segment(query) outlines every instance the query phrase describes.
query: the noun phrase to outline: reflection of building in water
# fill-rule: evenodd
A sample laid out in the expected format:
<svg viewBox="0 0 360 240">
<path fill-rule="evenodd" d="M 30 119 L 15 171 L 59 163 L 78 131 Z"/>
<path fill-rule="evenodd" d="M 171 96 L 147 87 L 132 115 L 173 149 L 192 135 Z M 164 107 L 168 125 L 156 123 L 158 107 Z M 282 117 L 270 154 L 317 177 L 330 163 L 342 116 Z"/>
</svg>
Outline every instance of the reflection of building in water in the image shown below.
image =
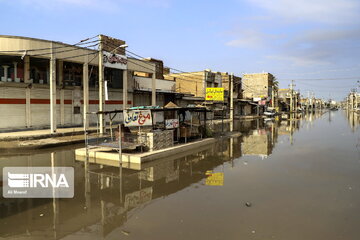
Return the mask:
<svg viewBox="0 0 360 240">
<path fill-rule="evenodd" d="M 359 113 L 352 111 L 348 111 L 347 109 L 346 113 L 346 117 L 347 115 L 348 122 L 353 132 L 355 132 L 359 126 L 360 124 L 360 113 Z"/>
<path fill-rule="evenodd" d="M 243 137 L 242 150 L 242 154 L 245 155 L 255 155 L 263 157 L 266 157 L 272 153 L 272 151 L 273 145 L 275 141 L 272 138 L 272 134 L 271 130 L 268 130 L 264 128 L 264 129 L 253 130 L 252 134 Z"/>
<path fill-rule="evenodd" d="M 31 236 L 35 238 L 54 239 L 59 239 L 67 236 L 76 239 L 79 235 L 83 238 L 90 237 L 98 239 L 104 238 L 112 234 L 120 234 L 121 226 L 132 217 L 136 211 L 151 203 L 155 199 L 165 197 L 186 188 L 191 185 L 205 180 L 207 171 L 212 171 L 217 167 L 240 153 L 235 147 L 228 147 L 230 143 L 238 142 L 240 145 L 239 139 L 234 140 L 225 139 L 221 145 L 214 144 L 210 145 L 196 153 L 171 159 L 166 159 L 150 162 L 142 167 L 141 171 L 74 161 L 74 152 L 68 151 L 65 155 L 61 152 L 54 154 L 48 153 L 40 154 L 41 164 L 47 166 L 56 163 L 62 166 L 73 166 L 76 172 L 75 187 L 75 195 L 73 199 L 0 199 L 0 237 L 16 238 L 26 236 Z M 28 161 L 29 156 L 24 156 L 23 162 L 15 161 L 23 166 L 30 165 L 36 165 Z"/>
</svg>

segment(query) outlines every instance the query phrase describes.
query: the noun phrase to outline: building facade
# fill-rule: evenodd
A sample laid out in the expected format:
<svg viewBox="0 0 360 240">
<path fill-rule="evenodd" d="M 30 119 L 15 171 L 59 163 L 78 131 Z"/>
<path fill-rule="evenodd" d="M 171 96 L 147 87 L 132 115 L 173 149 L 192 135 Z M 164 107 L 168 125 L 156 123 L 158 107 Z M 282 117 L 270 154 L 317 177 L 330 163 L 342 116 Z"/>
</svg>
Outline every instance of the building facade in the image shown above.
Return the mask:
<svg viewBox="0 0 360 240">
<path fill-rule="evenodd" d="M 206 88 L 222 87 L 222 74 L 219 72 L 214 72 L 210 70 L 203 70 L 205 71 L 192 72 L 180 73 L 176 73 L 166 74 L 164 79 L 174 80 L 176 83 L 176 91 L 180 93 L 191 94 L 196 97 L 205 98 L 206 92 Z"/>
<path fill-rule="evenodd" d="M 0 36 L 0 112 L 0 129 L 46 128 L 50 126 L 60 127 L 73 126 L 83 126 L 87 120 L 89 124 L 95 124 L 98 120 L 96 115 L 87 116 L 86 112 L 98 112 L 100 103 L 99 72 L 99 51 L 83 47 L 52 41 L 24 37 L 8 36 Z M 150 62 L 145 63 L 141 60 L 126 58 L 121 49 L 113 46 L 126 43 L 125 41 L 113 39 L 102 35 L 104 52 L 104 68 L 103 81 L 104 79 L 103 111 L 109 111 L 134 106 L 135 72 L 154 73 L 156 68 L 155 64 Z M 120 62 L 124 66 L 120 68 L 115 66 Z M 113 121 L 122 121 L 120 115 Z M 124 93 L 127 99 L 124 105 Z M 106 56 L 105 52 L 112 53 Z"/>
<path fill-rule="evenodd" d="M 272 97 L 272 91 L 274 80 L 274 76 L 270 73 L 254 73 L 252 74 L 244 74 L 242 79 L 243 95 L 245 99 L 268 99 Z"/>
</svg>

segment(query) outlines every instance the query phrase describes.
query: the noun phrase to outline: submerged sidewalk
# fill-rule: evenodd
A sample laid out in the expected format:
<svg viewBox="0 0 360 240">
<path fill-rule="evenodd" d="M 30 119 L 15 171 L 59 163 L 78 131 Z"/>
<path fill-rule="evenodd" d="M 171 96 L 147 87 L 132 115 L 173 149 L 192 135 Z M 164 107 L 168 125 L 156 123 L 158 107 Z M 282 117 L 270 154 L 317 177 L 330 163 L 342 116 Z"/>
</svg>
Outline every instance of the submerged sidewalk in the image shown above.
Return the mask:
<svg viewBox="0 0 360 240">
<path fill-rule="evenodd" d="M 55 137 L 66 136 L 83 134 L 84 132 L 84 128 L 82 127 L 77 127 L 75 128 L 57 128 L 56 133 L 52 133 L 51 134 L 50 129 L 30 130 L 20 131 L 4 132 L 0 132 L 0 141 L 24 140 L 27 140 L 38 139 Z M 90 128 L 90 130 L 96 130 L 96 128 Z"/>
<path fill-rule="evenodd" d="M 4 132 L 0 133 L 0 150 L 6 149 L 27 148 L 41 148 L 59 146 L 72 144 L 77 143 L 82 143 L 84 140 L 84 131 L 83 127 L 77 127 L 75 128 L 58 128 L 56 133 L 51 133 L 50 129 L 30 130 L 22 131 Z M 96 128 L 89 128 L 89 132 L 96 132 Z"/>
</svg>

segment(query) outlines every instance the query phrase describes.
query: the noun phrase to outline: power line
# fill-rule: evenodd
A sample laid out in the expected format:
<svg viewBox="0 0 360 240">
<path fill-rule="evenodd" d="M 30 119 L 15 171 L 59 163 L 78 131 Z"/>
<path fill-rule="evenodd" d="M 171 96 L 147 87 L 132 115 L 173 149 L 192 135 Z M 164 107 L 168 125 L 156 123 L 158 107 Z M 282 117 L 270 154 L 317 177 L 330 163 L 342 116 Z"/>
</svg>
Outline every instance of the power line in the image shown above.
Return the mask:
<svg viewBox="0 0 360 240">
<path fill-rule="evenodd" d="M 280 80 L 288 80 L 305 81 L 319 81 L 336 80 L 356 80 L 360 79 L 360 77 L 343 77 L 339 78 L 321 78 L 305 79 L 277 79 Z"/>
<path fill-rule="evenodd" d="M 80 51 L 85 49 L 81 49 L 73 48 L 75 49 L 62 50 L 64 51 L 51 52 L 39 54 L 29 55 L 29 56 L 33 57 L 38 56 L 42 56 L 49 55 L 53 53 L 54 54 L 67 52 L 76 51 Z M 99 44 L 96 44 L 92 45 L 87 47 L 93 47 L 98 45 Z"/>
<path fill-rule="evenodd" d="M 192 79 L 196 79 L 201 81 L 205 80 L 200 76 L 198 76 L 198 74 L 190 72 L 187 72 L 173 68 L 166 66 L 163 67 L 168 68 L 171 70 L 173 70 L 181 73 L 183 77 L 178 76 L 173 76 L 176 78 L 193 83 L 194 83 L 194 80 L 191 80 L 184 78 L 185 77 L 187 77 L 183 75 L 191 75 L 191 77 Z M 140 56 L 140 55 L 126 49 L 125 50 L 126 52 L 131 54 L 131 55 L 126 55 L 134 58 L 137 59 L 137 58 L 136 57 L 142 58 L 137 60 L 142 60 L 147 58 Z M 241 82 L 241 85 L 245 87 L 247 87 L 248 90 L 252 90 L 256 91 L 256 89 Z M 117 47 L 113 44 L 110 44 L 113 46 L 111 46 L 107 43 L 104 44 L 111 47 Z M 143 62 L 143 63 L 153 67 L 153 65 L 149 63 L 145 62 Z M 172 73 L 175 74 L 179 74 L 179 73 Z M 135 64 L 134 62 L 130 61 L 131 62 Z M 142 65 L 136 64 L 140 66 Z M 151 69 L 150 69 L 150 70 L 154 71 Z M 135 58 L 134 56 L 136 56 Z M 145 66 L 144 68 L 146 68 Z M 148 67 L 147 69 L 149 69 Z"/>
</svg>

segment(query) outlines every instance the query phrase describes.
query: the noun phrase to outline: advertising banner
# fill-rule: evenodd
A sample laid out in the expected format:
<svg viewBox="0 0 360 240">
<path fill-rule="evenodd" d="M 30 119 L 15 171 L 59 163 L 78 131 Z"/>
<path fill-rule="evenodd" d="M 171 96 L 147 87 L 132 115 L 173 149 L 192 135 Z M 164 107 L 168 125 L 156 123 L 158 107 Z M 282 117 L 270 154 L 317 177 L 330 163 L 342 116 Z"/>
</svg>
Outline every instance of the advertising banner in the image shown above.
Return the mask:
<svg viewBox="0 0 360 240">
<path fill-rule="evenodd" d="M 114 68 L 123 70 L 127 69 L 127 57 L 123 55 L 116 54 L 103 51 L 103 62 L 104 66 L 110 68 Z"/>
<path fill-rule="evenodd" d="M 206 88 L 206 101 L 224 101 L 224 88 Z"/>
</svg>

